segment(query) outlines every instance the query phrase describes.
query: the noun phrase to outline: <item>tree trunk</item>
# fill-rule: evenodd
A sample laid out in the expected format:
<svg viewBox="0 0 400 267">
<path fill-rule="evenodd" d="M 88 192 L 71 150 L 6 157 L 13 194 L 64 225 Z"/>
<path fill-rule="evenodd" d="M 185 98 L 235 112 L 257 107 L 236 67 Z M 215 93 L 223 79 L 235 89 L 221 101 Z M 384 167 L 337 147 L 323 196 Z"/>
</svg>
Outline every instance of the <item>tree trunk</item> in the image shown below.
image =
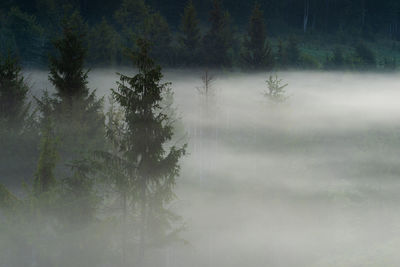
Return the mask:
<svg viewBox="0 0 400 267">
<path fill-rule="evenodd" d="M 126 192 L 124 189 L 123 194 L 123 209 L 122 236 L 122 265 L 123 267 L 127 267 L 126 258 L 126 248 L 127 242 L 126 238 L 127 232 L 127 199 Z"/>
<path fill-rule="evenodd" d="M 147 218 L 146 188 L 145 182 L 143 182 L 141 190 L 141 217 L 140 234 L 139 255 L 139 267 L 143 267 L 144 265 L 145 256 L 146 236 L 146 224 Z"/>
</svg>

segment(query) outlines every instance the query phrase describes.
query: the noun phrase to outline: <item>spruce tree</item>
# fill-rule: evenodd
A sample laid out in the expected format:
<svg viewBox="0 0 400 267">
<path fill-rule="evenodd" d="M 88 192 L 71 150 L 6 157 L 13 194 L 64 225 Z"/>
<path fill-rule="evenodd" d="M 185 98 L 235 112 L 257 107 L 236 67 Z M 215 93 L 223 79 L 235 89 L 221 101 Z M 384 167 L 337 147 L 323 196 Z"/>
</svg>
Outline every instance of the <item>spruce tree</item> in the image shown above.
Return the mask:
<svg viewBox="0 0 400 267">
<path fill-rule="evenodd" d="M 198 59 L 198 55 L 200 46 L 201 36 L 199 27 L 198 22 L 196 10 L 192 0 L 190 0 L 187 4 L 184 10 L 184 13 L 182 17 L 181 25 L 181 29 L 180 44 L 184 60 L 186 65 L 193 65 L 197 63 Z"/>
<path fill-rule="evenodd" d="M 160 108 L 160 104 L 163 99 L 163 93 L 169 88 L 169 83 L 161 83 L 163 76 L 160 69 L 149 56 L 150 47 L 147 41 L 138 40 L 139 51 L 133 54 L 133 61 L 139 73 L 132 77 L 120 75 L 120 81 L 116 90 L 112 90 L 113 97 L 124 110 L 124 122 L 125 126 L 120 134 L 120 141 L 116 143 L 123 160 L 119 162 L 126 167 L 124 173 L 129 176 L 131 189 L 130 191 L 134 198 L 136 197 L 139 208 L 139 213 L 141 217 L 140 229 L 139 259 L 141 263 L 145 256 L 145 248 L 156 238 L 164 238 L 168 234 L 164 231 L 159 231 L 168 229 L 171 217 L 165 212 L 165 205 L 174 197 L 173 190 L 176 176 L 180 173 L 178 162 L 185 151 L 185 147 L 179 148 L 172 146 L 167 151 L 166 147 L 173 135 L 173 129 L 168 117 Z M 158 222 L 156 229 L 153 223 Z M 155 232 L 160 235 L 154 236 Z"/>
<path fill-rule="evenodd" d="M 80 17 L 78 13 L 74 13 L 70 18 L 65 18 L 63 24 L 63 33 L 62 37 L 54 42 L 54 46 L 57 51 L 58 55 L 50 57 L 50 71 L 49 80 L 54 86 L 61 103 L 67 108 L 71 108 L 73 101 L 85 99 L 89 96 L 89 90 L 87 86 L 88 71 L 84 70 L 84 64 L 87 53 L 87 49 L 84 41 L 86 37 L 85 32 L 75 23 Z"/>
<path fill-rule="evenodd" d="M 27 94 L 29 89 L 21 72 L 21 68 L 16 59 L 9 54 L 4 58 L 0 58 L 0 120 L 5 124 L 4 127 L 20 130 L 28 114 L 29 104 L 26 103 Z"/>
<path fill-rule="evenodd" d="M 119 35 L 113 27 L 109 24 L 104 17 L 101 22 L 93 27 L 89 35 L 89 54 L 88 58 L 90 62 L 95 64 L 105 66 L 115 65 L 119 60 L 120 52 L 120 48 L 121 44 Z"/>
<path fill-rule="evenodd" d="M 254 69 L 259 69 L 266 68 L 268 69 L 273 67 L 273 58 L 271 49 L 266 39 L 267 39 L 266 29 L 265 22 L 262 11 L 260 6 L 257 2 L 253 9 L 249 24 L 248 29 L 247 37 L 244 44 L 245 51 L 242 56 L 247 66 Z"/>
<path fill-rule="evenodd" d="M 99 146 L 101 147 L 104 142 L 102 138 L 104 134 L 104 116 L 102 113 L 103 99 L 96 99 L 95 90 L 91 91 L 88 86 L 88 70 L 86 70 L 84 65 L 87 54 L 87 50 L 85 42 L 86 38 L 86 32 L 78 25 L 83 25 L 79 21 L 80 17 L 78 13 L 74 13 L 71 17 L 64 20 L 63 25 L 63 33 L 62 37 L 54 42 L 57 53 L 57 55 L 50 58 L 50 70 L 49 79 L 56 91 L 55 97 L 50 102 L 55 124 L 55 131 L 62 141 L 61 148 L 68 154 L 66 158 L 74 159 L 73 153 L 86 152 L 92 148 Z"/>
<path fill-rule="evenodd" d="M 210 13 L 210 20 L 211 26 L 208 32 L 203 38 L 204 56 L 204 63 L 210 67 L 230 67 L 232 63 L 231 55 L 233 43 L 233 32 L 231 26 L 231 21 L 230 14 L 224 10 L 222 5 L 221 0 L 213 0 L 213 5 L 212 9 Z"/>
</svg>

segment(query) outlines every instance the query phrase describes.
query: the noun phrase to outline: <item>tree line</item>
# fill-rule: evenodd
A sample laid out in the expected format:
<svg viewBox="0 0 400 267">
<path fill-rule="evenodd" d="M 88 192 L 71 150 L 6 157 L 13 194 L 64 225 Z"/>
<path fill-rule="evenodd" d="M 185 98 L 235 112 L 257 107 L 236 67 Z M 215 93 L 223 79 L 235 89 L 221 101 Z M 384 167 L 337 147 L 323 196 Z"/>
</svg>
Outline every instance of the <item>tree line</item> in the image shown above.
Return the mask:
<svg viewBox="0 0 400 267">
<path fill-rule="evenodd" d="M 37 109 L 28 102 L 29 84 L 22 74 L 21 66 L 11 52 L 0 59 L 0 159 L 2 180 L 7 182 L 8 175 L 19 169 L 12 177 L 24 176 L 24 184 L 14 185 L 13 190 L 0 183 L 0 266 L 126 266 L 130 265 L 145 266 L 149 250 L 179 240 L 179 232 L 182 228 L 182 221 L 167 206 L 175 199 L 174 190 L 176 179 L 180 172 L 179 160 L 185 155 L 186 145 L 172 145 L 174 134 L 174 119 L 169 112 L 165 100 L 171 97 L 171 84 L 162 82 L 163 77 L 161 67 L 150 57 L 151 45 L 149 41 L 139 38 L 136 42 L 136 48 L 130 51 L 130 59 L 137 71 L 134 76 L 121 75 L 110 95 L 111 106 L 107 112 L 103 112 L 104 99 L 96 97 L 96 91 L 89 88 L 88 83 L 89 72 L 84 66 L 87 55 L 85 44 L 85 34 L 79 24 L 79 13 L 74 13 L 69 17 L 63 19 L 61 36 L 53 42 L 54 53 L 49 60 L 49 79 L 55 90 L 54 94 L 44 91 L 42 97 L 35 98 Z M 36 163 L 35 171 L 31 166 L 25 168 L 25 162 Z"/>
<path fill-rule="evenodd" d="M 375 68 L 394 69 L 396 64 L 396 57 L 392 55 L 378 55 L 366 44 L 381 39 L 389 40 L 393 51 L 397 51 L 399 11 L 400 7 L 397 1 L 342 0 L 271 1 L 254 2 L 213 0 L 208 2 L 191 0 L 187 2 L 173 1 L 166 4 L 162 1 L 152 0 L 135 0 L 105 1 L 100 5 L 95 5 L 91 0 L 77 1 L 41 0 L 25 2 L 27 1 L 10 1 L 0 8 L 0 50 L 4 52 L 11 49 L 26 65 L 47 66 L 47 54 L 53 52 L 51 42 L 59 34 L 64 14 L 77 14 L 75 23 L 86 33 L 84 42 L 88 49 L 87 63 L 92 66 L 104 66 L 127 65 L 126 49 L 135 45 L 134 40 L 141 36 L 154 44 L 150 52 L 151 56 L 164 66 L 177 67 L 239 68 L 247 70 L 258 69 L 284 69 L 291 68 L 330 69 L 334 68 L 355 69 Z M 319 42 L 330 44 L 329 48 L 324 50 L 324 56 L 316 56 L 317 52 L 306 50 L 306 45 Z"/>
</svg>

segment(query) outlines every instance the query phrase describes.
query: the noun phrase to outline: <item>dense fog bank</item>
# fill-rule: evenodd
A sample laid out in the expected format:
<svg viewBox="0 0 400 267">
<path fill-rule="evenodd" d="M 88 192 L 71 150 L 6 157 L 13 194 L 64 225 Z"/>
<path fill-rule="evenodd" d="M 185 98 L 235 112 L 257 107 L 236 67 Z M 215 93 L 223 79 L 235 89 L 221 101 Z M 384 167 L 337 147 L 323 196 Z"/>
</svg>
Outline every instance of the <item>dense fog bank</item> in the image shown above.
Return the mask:
<svg viewBox="0 0 400 267">
<path fill-rule="evenodd" d="M 177 113 L 181 119 L 175 138 L 176 142 L 188 141 L 190 153 L 182 160 L 182 173 L 177 182 L 177 199 L 170 206 L 186 221 L 186 229 L 181 235 L 187 242 L 162 248 L 159 256 L 154 259 L 153 266 L 378 266 L 396 266 L 400 261 L 396 248 L 400 245 L 399 214 L 397 210 L 400 203 L 399 193 L 400 108 L 398 104 L 400 77 L 396 74 L 381 74 L 284 72 L 277 75 L 288 85 L 285 89 L 288 99 L 283 103 L 272 103 L 263 94 L 267 89 L 265 82 L 269 74 L 212 73 L 215 77 L 208 103 L 198 91 L 202 85 L 201 72 L 167 70 L 164 79 L 172 82 Z M 131 69 L 117 70 L 92 70 L 90 77 L 90 88 L 97 88 L 97 96 L 105 96 L 105 107 L 110 88 L 114 88 L 118 72 L 130 75 Z M 46 72 L 31 71 L 26 73 L 35 88 L 31 95 L 40 96 L 42 88 L 49 88 Z"/>
</svg>

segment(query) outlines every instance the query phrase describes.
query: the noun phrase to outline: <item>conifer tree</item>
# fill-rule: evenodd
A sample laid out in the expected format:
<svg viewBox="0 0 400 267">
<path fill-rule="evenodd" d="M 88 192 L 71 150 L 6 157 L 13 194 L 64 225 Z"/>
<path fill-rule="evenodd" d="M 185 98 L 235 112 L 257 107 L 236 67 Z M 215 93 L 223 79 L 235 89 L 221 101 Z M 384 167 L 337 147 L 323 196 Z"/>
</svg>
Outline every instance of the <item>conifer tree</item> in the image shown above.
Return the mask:
<svg viewBox="0 0 400 267">
<path fill-rule="evenodd" d="M 4 59 L 0 58 L 0 121 L 5 122 L 5 127 L 20 130 L 23 125 L 28 113 L 29 106 L 26 102 L 27 94 L 29 89 L 21 72 L 21 68 L 15 58 L 14 59 L 9 53 Z"/>
<path fill-rule="evenodd" d="M 109 24 L 104 17 L 101 22 L 94 27 L 91 31 L 89 35 L 89 54 L 88 58 L 90 62 L 98 65 L 102 65 L 106 66 L 115 65 L 118 61 L 120 50 L 121 43 L 120 42 L 120 36 L 113 27 Z"/>
<path fill-rule="evenodd" d="M 204 57 L 205 63 L 211 67 L 228 67 L 232 65 L 232 60 L 230 54 L 232 49 L 233 43 L 233 32 L 231 28 L 231 21 L 230 14 L 224 10 L 222 5 L 221 0 L 213 0 L 213 7 L 210 13 L 210 20 L 211 26 L 207 34 L 203 37 Z"/>
<path fill-rule="evenodd" d="M 199 27 L 198 22 L 196 10 L 192 0 L 190 0 L 187 4 L 184 10 L 184 13 L 182 17 L 181 25 L 181 29 L 180 44 L 183 55 L 184 61 L 185 59 L 185 64 L 189 65 L 193 65 L 197 63 L 199 50 L 200 46 L 201 36 Z"/>
<path fill-rule="evenodd" d="M 112 91 L 113 98 L 124 110 L 124 125 L 120 140 L 116 144 L 122 156 L 121 164 L 125 167 L 125 173 L 130 181 L 131 193 L 137 202 L 141 219 L 140 226 L 139 260 L 142 262 L 145 256 L 145 248 L 156 238 L 165 239 L 168 234 L 160 229 L 166 230 L 172 217 L 166 212 L 165 205 L 174 197 L 173 190 L 176 176 L 180 173 L 178 162 L 185 151 L 185 147 L 179 148 L 173 146 L 167 151 L 166 146 L 173 136 L 173 130 L 169 118 L 160 109 L 160 104 L 163 99 L 163 92 L 168 89 L 170 83 L 161 83 L 163 76 L 160 69 L 149 56 L 150 50 L 148 42 L 142 40 L 138 40 L 139 51 L 133 54 L 134 65 L 138 68 L 138 74 L 132 77 L 121 75 L 117 89 Z M 155 221 L 161 224 L 154 225 Z M 157 236 L 151 235 L 158 232 Z"/>
<path fill-rule="evenodd" d="M 166 64 L 172 64 L 174 59 L 172 56 L 172 50 L 171 44 L 172 38 L 171 33 L 168 22 L 166 20 L 158 11 L 148 16 L 145 22 L 143 29 L 143 33 L 139 34 L 142 38 L 149 40 L 153 45 L 150 52 L 151 57 L 161 63 Z"/>
<path fill-rule="evenodd" d="M 56 89 L 57 95 L 60 99 L 61 103 L 63 103 L 67 106 L 72 106 L 73 101 L 83 99 L 89 97 L 89 90 L 87 86 L 88 71 L 84 71 L 84 63 L 87 52 L 87 49 L 84 42 L 86 33 L 80 28 L 76 21 L 80 19 L 79 14 L 75 12 L 70 18 L 65 18 L 63 24 L 63 36 L 54 42 L 54 46 L 58 52 L 58 56 L 54 56 L 50 57 L 50 72 L 49 79 Z"/>
<path fill-rule="evenodd" d="M 74 161 L 86 156 L 91 151 L 104 147 L 104 116 L 102 112 L 103 99 L 96 99 L 95 90 L 91 91 L 88 86 L 88 70 L 86 70 L 84 65 L 87 53 L 86 42 L 86 33 L 84 28 L 82 29 L 83 22 L 79 14 L 75 12 L 71 16 L 64 19 L 63 24 L 63 33 L 61 37 L 53 43 L 56 49 L 56 54 L 50 57 L 50 68 L 49 79 L 55 89 L 56 93 L 52 96 L 45 95 L 41 100 L 38 100 L 40 110 L 44 117 L 48 113 L 54 123 L 54 131 L 59 140 L 58 146 L 61 166 L 57 165 L 57 172 L 59 176 L 71 175 L 70 169 L 65 168 L 65 164 L 71 161 Z"/>
<path fill-rule="evenodd" d="M 272 68 L 273 64 L 273 58 L 271 49 L 266 39 L 267 39 L 265 21 L 263 17 L 263 13 L 259 4 L 257 2 L 253 9 L 249 24 L 248 30 L 247 37 L 244 43 L 245 52 L 242 56 L 247 66 L 254 69 L 267 68 Z"/>
</svg>

